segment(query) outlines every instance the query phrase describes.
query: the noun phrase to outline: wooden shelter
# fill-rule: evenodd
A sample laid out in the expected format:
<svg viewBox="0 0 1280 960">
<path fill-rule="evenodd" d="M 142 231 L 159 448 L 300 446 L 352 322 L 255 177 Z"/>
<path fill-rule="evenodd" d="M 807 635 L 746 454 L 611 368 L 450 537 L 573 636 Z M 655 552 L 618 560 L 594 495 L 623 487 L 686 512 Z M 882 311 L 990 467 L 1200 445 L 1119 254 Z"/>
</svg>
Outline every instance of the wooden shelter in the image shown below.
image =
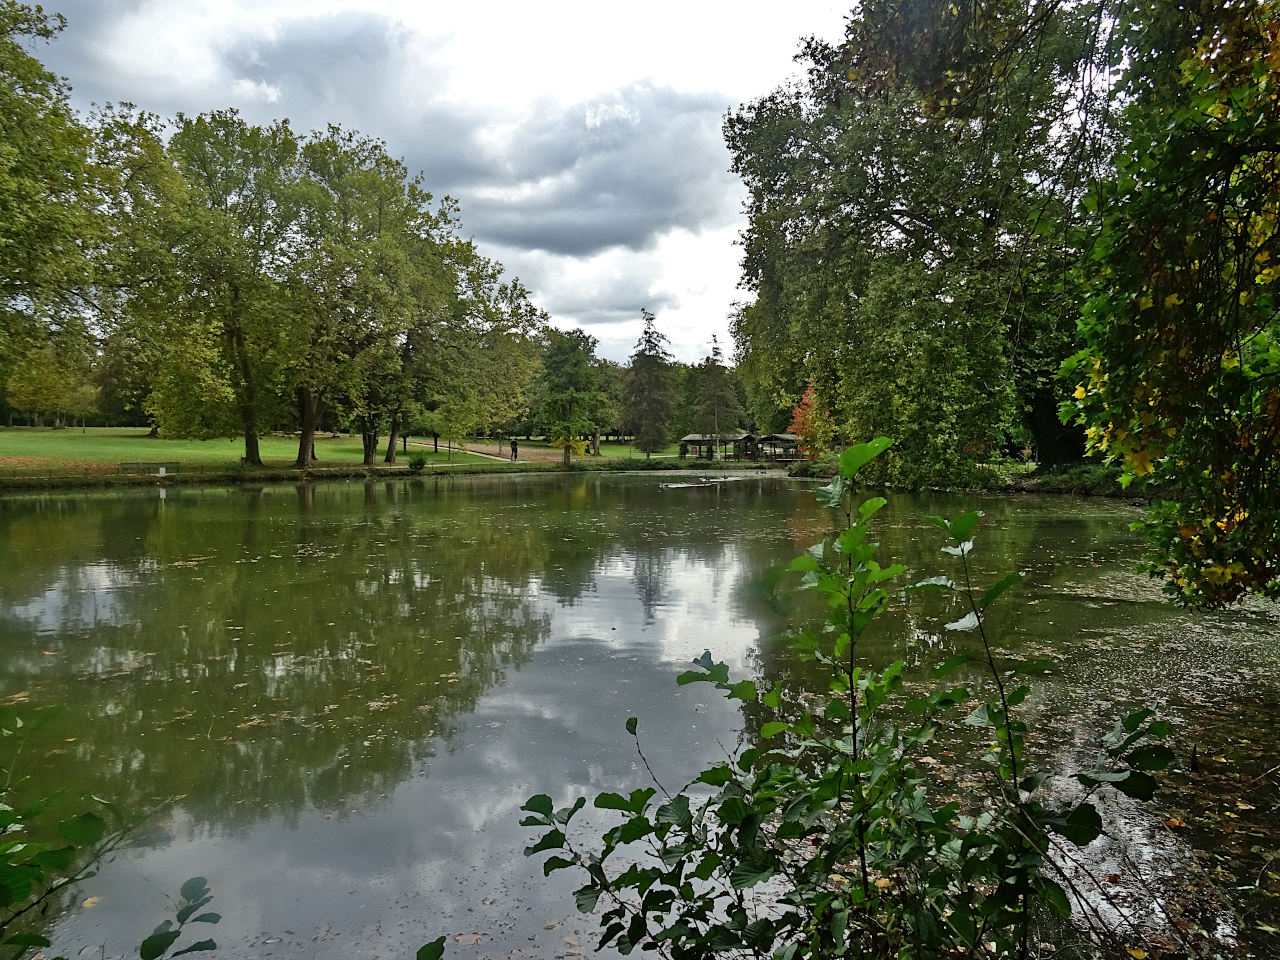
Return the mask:
<svg viewBox="0 0 1280 960">
<path fill-rule="evenodd" d="M 764 435 L 758 438 L 760 449 L 760 459 L 766 459 L 783 462 L 787 462 L 799 459 L 798 447 L 800 441 L 797 435 L 789 433 L 776 433 Z"/>
<path fill-rule="evenodd" d="M 695 459 L 715 459 L 717 445 L 721 448 L 721 459 L 740 459 L 744 457 L 755 459 L 749 454 L 756 446 L 756 437 L 748 433 L 725 434 L 717 435 L 691 434 L 681 438 L 680 442 L 691 450 Z M 727 453 L 727 449 L 731 444 L 733 448 L 732 454 Z"/>
</svg>

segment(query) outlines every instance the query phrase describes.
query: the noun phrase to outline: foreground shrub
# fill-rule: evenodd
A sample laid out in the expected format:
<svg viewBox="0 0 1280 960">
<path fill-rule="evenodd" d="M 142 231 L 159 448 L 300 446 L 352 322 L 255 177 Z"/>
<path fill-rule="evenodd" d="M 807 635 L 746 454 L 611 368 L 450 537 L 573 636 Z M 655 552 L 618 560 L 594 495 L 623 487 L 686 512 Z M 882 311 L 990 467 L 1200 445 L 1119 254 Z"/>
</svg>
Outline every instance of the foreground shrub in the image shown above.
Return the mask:
<svg viewBox="0 0 1280 960">
<path fill-rule="evenodd" d="M 798 651 L 828 670 L 828 690 L 817 712 L 783 701 L 781 685 L 763 692 L 750 680 L 733 681 L 708 650 L 677 682 L 708 682 L 763 716 L 761 746 L 742 748 L 675 793 L 655 786 L 595 796 L 594 806 L 620 816 L 595 845 L 582 844 L 567 833 L 586 798 L 557 811 L 546 794 L 529 798 L 522 823 L 545 831 L 525 854 L 548 854 L 543 870 L 581 869 L 587 880 L 574 894 L 580 911 L 601 911 L 601 944 L 628 953 L 639 947 L 679 959 L 731 955 L 784 958 L 895 958 L 1028 957 L 1038 952 L 1039 932 L 1071 920 L 1101 950 L 1119 950 L 1118 935 L 1083 908 L 1098 889 L 1081 890 L 1067 866 L 1081 862 L 1077 849 L 1097 839 L 1103 827 L 1093 796 L 1101 789 L 1149 800 L 1157 785 L 1149 771 L 1164 768 L 1174 759 L 1166 748 L 1142 744 L 1169 729 L 1146 710 L 1131 713 L 1102 741 L 1094 769 L 1075 775 L 1084 790 L 1072 801 L 1047 793 L 1048 772 L 1028 769 L 1018 708 L 1031 692 L 1020 668 L 997 663 L 985 630 L 985 614 L 1020 578 L 1012 573 L 977 595 L 968 577 L 979 513 L 934 521 L 951 541 L 942 548 L 957 561 L 960 583 L 938 576 L 908 589 L 952 592 L 968 609 L 946 628 L 972 634 L 976 655 L 954 655 L 934 671 L 940 677 L 971 663 L 987 678 L 982 689 L 947 685 L 903 704 L 902 661 L 878 673 L 858 661 L 858 641 L 889 599 L 886 585 L 906 572 L 902 565 L 880 566 L 870 535 L 872 518 L 887 502 L 879 496 L 855 506 L 851 493 L 857 471 L 891 444 L 883 439 L 847 449 L 839 458 L 839 474 L 818 495 L 841 514 L 841 528 L 791 563 L 805 587 L 824 597 L 829 614 L 821 630 L 796 633 Z M 970 728 L 978 745 L 970 762 L 985 773 L 965 803 L 935 798 L 928 746 L 947 727 Z M 644 756 L 634 717 L 626 725 Z M 958 707 L 976 700 L 979 705 L 958 718 Z"/>
</svg>

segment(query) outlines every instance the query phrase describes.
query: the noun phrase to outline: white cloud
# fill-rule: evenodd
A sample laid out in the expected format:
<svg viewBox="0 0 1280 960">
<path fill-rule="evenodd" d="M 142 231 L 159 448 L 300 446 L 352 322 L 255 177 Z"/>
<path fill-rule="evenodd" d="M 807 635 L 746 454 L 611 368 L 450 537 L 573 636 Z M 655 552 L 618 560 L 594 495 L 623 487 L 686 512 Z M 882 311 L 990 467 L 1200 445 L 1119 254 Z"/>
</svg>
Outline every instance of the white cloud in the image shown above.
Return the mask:
<svg viewBox="0 0 1280 960">
<path fill-rule="evenodd" d="M 601 340 L 601 353 L 619 360 L 628 356 L 640 329 L 639 309 L 654 309 L 680 360 L 705 356 L 712 332 L 728 347 L 727 318 L 737 291 L 741 190 L 727 171 L 729 156 L 718 131 L 725 110 L 772 90 L 797 71 L 791 60 L 803 35 L 839 36 L 848 1 L 798 0 L 782 4 L 655 0 L 643 5 L 601 4 L 596 0 L 430 4 L 399 0 L 239 0 L 63 0 L 69 31 L 49 49 L 52 66 L 72 80 L 79 103 L 128 100 L 165 115 L 235 106 L 256 122 L 287 115 L 301 131 L 335 121 L 381 139 L 426 174 L 428 189 L 458 197 L 467 231 L 524 280 L 558 325 L 580 324 Z"/>
</svg>

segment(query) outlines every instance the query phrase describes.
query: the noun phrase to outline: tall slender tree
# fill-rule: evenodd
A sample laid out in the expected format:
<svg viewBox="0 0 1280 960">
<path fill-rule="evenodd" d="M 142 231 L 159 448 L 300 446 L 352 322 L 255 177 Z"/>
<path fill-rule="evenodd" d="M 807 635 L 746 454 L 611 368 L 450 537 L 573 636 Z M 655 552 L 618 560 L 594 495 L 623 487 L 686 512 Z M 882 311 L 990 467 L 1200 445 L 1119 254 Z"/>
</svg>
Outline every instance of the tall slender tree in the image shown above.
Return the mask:
<svg viewBox="0 0 1280 960">
<path fill-rule="evenodd" d="M 723 446 L 725 438 L 736 433 L 745 414 L 740 404 L 730 370 L 725 366 L 718 340 L 713 334 L 711 352 L 693 371 L 696 393 L 692 419 L 694 430 L 706 437 L 712 437 L 717 448 Z"/>
<path fill-rule="evenodd" d="M 668 338 L 656 329 L 655 315 L 643 308 L 642 315 L 644 327 L 632 355 L 624 383 L 625 422 L 627 429 L 635 435 L 635 446 L 649 457 L 669 442 L 675 392 Z"/>
</svg>

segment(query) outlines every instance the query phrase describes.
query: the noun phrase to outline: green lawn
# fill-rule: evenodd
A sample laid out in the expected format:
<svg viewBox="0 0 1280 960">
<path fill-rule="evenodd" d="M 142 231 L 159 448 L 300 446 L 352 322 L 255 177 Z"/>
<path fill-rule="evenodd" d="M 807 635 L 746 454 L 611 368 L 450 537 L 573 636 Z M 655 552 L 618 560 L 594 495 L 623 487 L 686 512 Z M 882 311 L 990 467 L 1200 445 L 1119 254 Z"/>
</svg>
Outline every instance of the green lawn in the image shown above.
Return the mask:
<svg viewBox="0 0 1280 960">
<path fill-rule="evenodd" d="M 0 429 L 0 476 L 44 473 L 62 468 L 77 472 L 114 471 L 121 462 L 175 462 L 192 469 L 235 469 L 243 454 L 243 439 L 191 440 L 150 438 L 145 428 L 72 428 L 59 430 L 13 427 Z M 318 435 L 315 442 L 318 467 L 359 465 L 363 456 L 360 437 Z M 264 466 L 287 467 L 296 460 L 298 439 L 287 436 L 262 437 L 260 448 Z M 420 446 L 411 442 L 409 452 L 423 452 L 429 464 L 493 462 L 454 450 L 451 457 L 442 441 L 439 453 L 433 453 L 430 445 Z M 402 467 L 407 460 L 402 448 L 397 461 Z M 380 445 L 378 463 L 385 451 L 385 439 Z"/>
</svg>

